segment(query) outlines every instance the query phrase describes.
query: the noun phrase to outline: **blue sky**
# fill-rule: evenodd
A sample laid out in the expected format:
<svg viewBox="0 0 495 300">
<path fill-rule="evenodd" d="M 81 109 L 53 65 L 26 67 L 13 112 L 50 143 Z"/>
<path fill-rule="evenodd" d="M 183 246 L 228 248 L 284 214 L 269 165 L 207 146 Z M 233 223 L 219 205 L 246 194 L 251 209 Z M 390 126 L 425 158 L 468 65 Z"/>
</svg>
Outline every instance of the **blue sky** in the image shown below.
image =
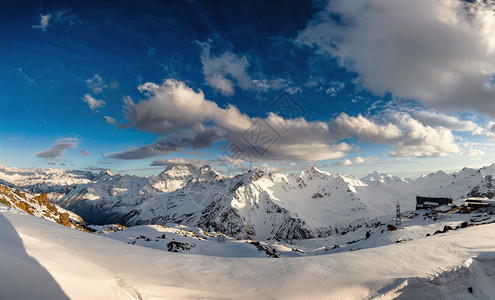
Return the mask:
<svg viewBox="0 0 495 300">
<path fill-rule="evenodd" d="M 240 3 L 199 1 L 87 1 L 2 3 L 0 13 L 3 22 L 0 47 L 0 164 L 15 167 L 48 167 L 95 170 L 104 169 L 142 175 L 156 174 L 169 164 L 178 162 L 207 163 L 225 172 L 238 172 L 255 166 L 268 171 L 293 172 L 315 165 L 330 172 L 343 172 L 362 176 L 374 170 L 412 177 L 438 169 L 453 170 L 467 166 L 476 167 L 494 163 L 495 113 L 495 20 L 492 3 L 453 0 L 427 1 L 358 0 L 354 1 L 249 1 Z"/>
</svg>

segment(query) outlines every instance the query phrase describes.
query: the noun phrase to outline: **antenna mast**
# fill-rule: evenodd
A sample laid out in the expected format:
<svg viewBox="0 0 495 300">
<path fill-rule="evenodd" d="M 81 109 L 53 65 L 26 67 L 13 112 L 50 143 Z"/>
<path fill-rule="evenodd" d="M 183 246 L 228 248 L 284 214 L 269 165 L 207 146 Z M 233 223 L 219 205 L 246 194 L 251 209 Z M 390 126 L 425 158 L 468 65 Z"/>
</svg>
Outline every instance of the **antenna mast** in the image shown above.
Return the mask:
<svg viewBox="0 0 495 300">
<path fill-rule="evenodd" d="M 217 235 L 218 239 L 218 243 L 225 243 L 225 238 L 222 232 L 223 230 L 223 225 L 220 220 L 221 219 L 217 217 L 218 231 Z"/>
<path fill-rule="evenodd" d="M 401 224 L 401 217 L 400 204 L 399 200 L 397 200 L 396 209 L 396 219 L 395 217 L 396 222 L 396 226 L 400 226 Z"/>
</svg>

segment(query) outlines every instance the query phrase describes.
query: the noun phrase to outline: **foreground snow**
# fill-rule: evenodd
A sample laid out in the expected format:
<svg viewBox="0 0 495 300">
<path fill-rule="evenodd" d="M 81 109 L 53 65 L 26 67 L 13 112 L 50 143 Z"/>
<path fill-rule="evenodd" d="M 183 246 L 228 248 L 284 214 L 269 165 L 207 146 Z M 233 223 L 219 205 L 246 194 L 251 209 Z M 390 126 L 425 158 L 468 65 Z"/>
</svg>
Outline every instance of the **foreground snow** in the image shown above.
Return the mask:
<svg viewBox="0 0 495 300">
<path fill-rule="evenodd" d="M 495 238 L 495 224 L 471 227 L 397 244 L 356 251 L 335 253 L 316 256 L 280 258 L 257 258 L 221 257 L 175 253 L 141 247 L 64 227 L 0 205 L 0 289 L 3 299 L 128 299 L 225 298 L 305 298 L 331 298 L 359 299 L 382 296 L 385 300 L 399 295 L 420 298 L 439 298 L 488 299 L 495 294 Z M 473 293 L 468 292 L 471 286 Z"/>
</svg>

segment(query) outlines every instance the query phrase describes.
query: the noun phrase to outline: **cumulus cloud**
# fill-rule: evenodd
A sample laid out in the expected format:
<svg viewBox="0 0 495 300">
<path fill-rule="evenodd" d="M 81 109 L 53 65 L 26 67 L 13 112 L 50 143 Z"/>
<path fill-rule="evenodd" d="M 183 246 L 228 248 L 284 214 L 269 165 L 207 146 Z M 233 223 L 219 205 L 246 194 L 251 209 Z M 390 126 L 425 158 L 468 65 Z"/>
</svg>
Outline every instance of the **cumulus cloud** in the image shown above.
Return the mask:
<svg viewBox="0 0 495 300">
<path fill-rule="evenodd" d="M 97 74 L 96 74 L 91 78 L 87 79 L 86 82 L 87 86 L 92 90 L 94 94 L 98 94 L 103 92 L 103 89 L 108 87 L 108 85 L 104 83 L 102 77 Z"/>
<path fill-rule="evenodd" d="M 335 120 L 332 125 L 333 131 L 341 138 L 347 138 L 356 137 L 366 141 L 372 141 L 376 143 L 386 143 L 391 140 L 397 139 L 401 137 L 402 133 L 398 126 L 390 123 L 383 125 L 378 124 L 372 120 L 368 119 L 360 114 L 356 117 L 352 117 L 342 112 Z"/>
<path fill-rule="evenodd" d="M 129 123 L 120 126 L 125 127 L 132 126 L 144 131 L 154 133 L 160 135 L 165 135 L 186 128 L 199 128 L 206 122 L 212 122 L 219 126 L 241 131 L 245 130 L 250 127 L 251 123 L 249 117 L 239 112 L 237 108 L 233 106 L 228 106 L 225 108 L 221 108 L 215 103 L 206 99 L 202 91 L 195 91 L 187 86 L 182 82 L 171 79 L 167 79 L 161 86 L 151 83 L 146 83 L 137 88 L 151 98 L 136 103 L 130 98 L 125 99 L 126 104 L 125 113 Z"/>
<path fill-rule="evenodd" d="M 97 113 L 98 112 L 98 108 L 100 108 L 106 104 L 105 101 L 101 100 L 98 100 L 94 98 L 88 94 L 87 94 L 82 98 L 84 102 L 88 103 L 89 106 L 92 111 Z"/>
<path fill-rule="evenodd" d="M 474 135 L 482 135 L 485 131 L 481 126 L 474 122 L 470 120 L 462 120 L 458 117 L 435 111 L 430 109 L 412 108 L 402 108 L 403 112 L 407 112 L 412 117 L 425 125 L 436 127 L 440 126 L 456 131 L 469 132 Z M 397 115 L 397 111 L 393 110 L 385 110 L 383 114 L 386 115 L 387 119 L 395 119 Z"/>
<path fill-rule="evenodd" d="M 168 79 L 161 85 L 147 83 L 137 87 L 149 98 L 136 103 L 131 98 L 125 98 L 125 113 L 128 123 L 119 125 L 120 128 L 134 127 L 140 130 L 153 133 L 161 136 L 155 143 L 107 155 L 111 157 L 125 159 L 136 159 L 153 157 L 178 151 L 184 148 L 200 149 L 211 146 L 214 142 L 227 141 L 231 146 L 229 152 L 240 150 L 244 159 L 257 160 L 319 160 L 342 157 L 352 148 L 345 143 L 333 144 L 335 140 L 330 133 L 328 123 L 315 121 L 309 122 L 302 118 L 287 120 L 272 113 L 266 118 L 252 118 L 242 113 L 235 107 L 231 105 L 222 108 L 212 101 L 206 99 L 202 91 L 195 91 L 179 81 Z"/>
<path fill-rule="evenodd" d="M 61 157 L 65 155 L 65 151 L 71 149 L 75 149 L 78 147 L 79 143 L 79 139 L 75 138 L 63 138 L 56 140 L 55 144 L 50 148 L 46 150 L 36 153 L 36 156 L 40 158 L 54 158 Z"/>
<path fill-rule="evenodd" d="M 358 74 L 356 81 L 369 90 L 378 94 L 390 93 L 400 98 L 418 100 L 428 106 L 448 110 L 475 110 L 495 116 L 495 107 L 492 102 L 495 97 L 494 73 L 495 65 L 495 24 L 494 5 L 491 1 L 429 0 L 402 1 L 390 0 L 357 0 L 355 1 L 329 1 L 324 10 L 315 15 L 296 39 L 297 44 L 310 46 L 321 54 L 336 57 L 341 65 L 349 70 Z"/>
<path fill-rule="evenodd" d="M 111 124 L 112 125 L 116 125 L 117 121 L 115 118 L 107 116 L 104 116 L 105 119 L 107 123 Z"/>
<path fill-rule="evenodd" d="M 125 98 L 125 113 L 128 123 L 119 125 L 119 128 L 134 127 L 140 130 L 156 134 L 160 136 L 154 143 L 114 153 L 109 153 L 108 157 L 123 159 L 138 159 L 154 157 L 181 151 L 185 148 L 200 149 L 211 147 L 214 143 L 227 141 L 228 146 L 225 153 L 237 159 L 252 161 L 318 161 L 345 157 L 353 147 L 343 141 L 347 139 L 358 138 L 360 142 L 368 142 L 392 146 L 391 156 L 436 157 L 459 153 L 460 149 L 451 129 L 441 126 L 447 123 L 461 130 L 476 130 L 475 124 L 440 115 L 444 120 L 437 121 L 436 126 L 427 125 L 404 112 L 396 112 L 394 118 L 371 118 L 360 115 L 350 116 L 344 113 L 329 121 L 308 121 L 302 117 L 290 119 L 271 113 L 265 118 L 250 118 L 231 105 L 222 108 L 212 101 L 206 99 L 202 91 L 195 91 L 179 81 L 169 79 L 158 85 L 149 82 L 138 87 L 149 98 L 135 103 L 131 98 Z M 418 114 L 431 123 L 432 115 L 426 114 Z"/>
<path fill-rule="evenodd" d="M 442 157 L 450 154 L 459 153 L 460 149 L 456 142 L 456 139 L 451 130 L 443 127 L 435 127 L 427 126 L 407 115 L 402 115 L 399 121 L 400 125 L 404 128 L 404 134 L 402 138 L 392 142 L 394 150 L 390 152 L 391 156 L 411 156 L 413 155 L 417 157 Z"/>
<path fill-rule="evenodd" d="M 443 127 L 433 127 L 423 124 L 406 113 L 399 113 L 396 119 L 396 124 L 389 123 L 385 124 L 378 124 L 378 122 L 367 118 L 361 115 L 353 117 L 343 113 L 334 120 L 332 128 L 337 135 L 342 138 L 348 138 L 357 137 L 361 141 L 389 145 L 394 148 L 390 153 L 391 156 L 439 157 L 459 152 L 459 146 L 457 145 L 455 137 L 451 130 Z"/>
</svg>

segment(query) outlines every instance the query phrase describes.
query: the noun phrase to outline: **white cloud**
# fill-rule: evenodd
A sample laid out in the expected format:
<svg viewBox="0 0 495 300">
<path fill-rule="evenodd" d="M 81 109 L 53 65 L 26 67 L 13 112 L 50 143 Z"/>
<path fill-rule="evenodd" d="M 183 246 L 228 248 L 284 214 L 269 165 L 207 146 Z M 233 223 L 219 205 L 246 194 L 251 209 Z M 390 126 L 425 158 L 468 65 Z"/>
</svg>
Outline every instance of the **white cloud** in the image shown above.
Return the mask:
<svg viewBox="0 0 495 300">
<path fill-rule="evenodd" d="M 96 74 L 91 78 L 87 79 L 86 82 L 87 86 L 92 90 L 94 94 L 97 94 L 102 93 L 103 89 L 108 87 L 108 85 L 104 83 L 102 77 L 97 74 Z"/>
<path fill-rule="evenodd" d="M 268 152 L 262 156 L 254 159 L 261 160 L 277 160 L 300 161 L 319 161 L 344 157 L 353 147 L 345 143 L 341 143 L 333 145 L 328 145 L 323 142 L 319 142 L 314 144 L 304 143 L 296 144 L 278 143 L 268 149 Z"/>
<path fill-rule="evenodd" d="M 171 79 L 167 79 L 161 86 L 151 83 L 146 83 L 138 87 L 139 90 L 150 97 L 148 100 L 144 100 L 136 103 L 127 97 L 125 110 L 126 118 L 131 122 L 126 126 L 133 126 L 141 130 L 154 133 L 160 135 L 165 135 L 182 129 L 193 128 L 200 130 L 205 122 L 214 122 L 217 126 L 235 131 L 243 131 L 248 129 L 252 124 L 249 117 L 239 112 L 237 108 L 230 105 L 225 108 L 221 108 L 215 103 L 206 99 L 202 91 L 195 91 L 187 86 L 182 82 Z"/>
<path fill-rule="evenodd" d="M 377 157 L 356 157 L 354 160 L 354 164 L 359 165 L 373 165 L 380 159 Z M 409 157 L 406 159 L 410 159 Z"/>
<path fill-rule="evenodd" d="M 39 25 L 33 25 L 33 28 L 37 28 L 43 30 L 41 31 L 46 31 L 47 27 L 48 28 L 50 20 L 52 17 L 52 15 L 50 14 L 44 14 L 46 15 L 41 14 L 40 17 L 40 21 Z"/>
<path fill-rule="evenodd" d="M 464 153 L 464 155 L 472 157 L 484 156 L 485 154 L 485 152 L 483 150 L 479 149 L 470 149 Z"/>
<path fill-rule="evenodd" d="M 456 139 L 451 130 L 443 127 L 432 128 L 434 127 L 424 125 L 420 122 L 414 119 L 408 115 L 404 114 L 400 118 L 399 122 L 404 132 L 402 138 L 392 142 L 394 150 L 390 152 L 391 156 L 405 156 L 428 157 L 442 157 L 451 154 L 459 153 L 460 149 L 456 142 Z"/>
<path fill-rule="evenodd" d="M 233 96 L 235 92 L 234 87 L 234 83 L 229 79 L 219 74 L 212 74 L 210 75 L 206 75 L 205 78 L 206 83 L 212 87 L 213 88 L 220 91 L 223 95 L 228 96 Z"/>
<path fill-rule="evenodd" d="M 225 52 L 219 56 L 211 56 L 211 46 L 207 43 L 200 43 L 202 48 L 201 61 L 203 65 L 203 75 L 204 73 L 206 83 L 215 89 L 220 91 L 223 95 L 230 96 L 235 94 L 234 86 L 237 85 L 243 89 L 253 89 L 253 80 L 247 72 L 249 65 L 248 61 L 246 57 L 237 55 L 230 51 Z"/>
<path fill-rule="evenodd" d="M 117 121 L 115 118 L 107 116 L 104 116 L 105 119 L 107 123 L 111 124 L 112 125 L 116 125 Z"/>
<path fill-rule="evenodd" d="M 332 97 L 336 97 L 344 88 L 346 83 L 337 81 L 332 81 L 330 87 L 326 89 L 325 93 L 331 96 Z"/>
<path fill-rule="evenodd" d="M 80 19 L 76 15 L 72 14 L 70 9 L 65 9 L 63 10 L 59 10 L 44 14 L 42 13 L 39 14 L 40 19 L 40 23 L 32 26 L 33 28 L 42 30 L 43 31 L 47 31 L 47 28 L 52 26 L 53 23 L 66 23 L 70 25 L 70 26 L 81 23 Z"/>
<path fill-rule="evenodd" d="M 429 0 L 402 1 L 392 0 L 356 0 L 352 1 L 329 1 L 325 9 L 316 15 L 296 39 L 296 43 L 313 47 L 318 53 L 338 58 L 340 65 L 345 67 L 350 71 L 358 73 L 357 82 L 366 88 L 378 94 L 390 92 L 395 96 L 406 99 L 416 99 L 426 105 L 447 110 L 475 110 L 495 116 L 493 79 L 495 67 L 495 24 L 494 5 L 491 1 Z"/>
<path fill-rule="evenodd" d="M 135 127 L 140 130 L 156 134 L 160 136 L 155 143 L 111 154 L 107 156 L 122 159 L 137 159 L 153 157 L 180 151 L 184 148 L 201 149 L 212 146 L 214 142 L 226 141 L 230 145 L 226 154 L 232 154 L 237 159 L 256 161 L 318 161 L 345 157 L 353 147 L 342 141 L 352 138 L 358 138 L 360 142 L 367 142 L 392 146 L 391 156 L 437 157 L 461 153 L 456 138 L 452 130 L 439 125 L 435 126 L 426 125 L 404 112 L 396 112 L 396 116 L 389 119 L 369 118 L 359 115 L 354 117 L 343 113 L 334 119 L 326 122 L 320 121 L 308 121 L 303 118 L 285 119 L 271 112 L 266 118 L 252 118 L 242 113 L 235 107 L 231 105 L 222 108 L 212 101 L 206 99 L 202 91 L 195 91 L 179 81 L 168 79 L 160 85 L 148 82 L 138 87 L 149 98 L 136 103 L 128 97 L 124 99 L 126 104 L 125 113 L 128 124 L 119 124 L 119 128 Z M 471 123 L 453 119 L 445 118 L 460 126 L 461 130 L 474 129 Z M 241 151 L 241 156 L 235 156 Z"/>
<path fill-rule="evenodd" d="M 440 126 L 456 131 L 469 132 L 474 135 L 482 135 L 485 131 L 481 126 L 474 122 L 470 120 L 462 120 L 458 117 L 435 111 L 430 109 L 410 108 L 404 108 L 403 106 L 402 110 L 408 113 L 415 119 L 419 121 L 425 125 L 436 127 Z M 395 110 L 385 110 L 384 113 L 388 119 L 395 119 L 399 112 Z"/>
<path fill-rule="evenodd" d="M 88 94 L 87 94 L 82 98 L 84 102 L 88 103 L 88 104 L 90 108 L 93 112 L 98 112 L 97 110 L 106 104 L 105 101 L 101 100 L 98 100 L 94 98 Z"/>
<path fill-rule="evenodd" d="M 216 103 L 206 99 L 202 91 L 194 91 L 183 83 L 169 78 L 160 86 L 153 83 L 147 83 L 139 86 L 139 90 L 148 96 L 148 99 L 136 103 L 129 98 L 124 99 L 126 103 L 125 114 L 129 123 L 118 126 L 121 128 L 134 127 L 140 130 L 157 134 L 162 136 L 152 144 L 116 153 L 109 154 L 110 157 L 125 159 L 137 159 L 162 155 L 186 148 L 200 149 L 211 146 L 214 142 L 227 141 L 231 146 L 230 151 L 242 149 L 244 155 L 243 159 L 258 160 L 320 160 L 343 157 L 352 147 L 344 143 L 333 144 L 335 140 L 330 133 L 328 124 L 324 122 L 313 121 L 309 122 L 302 118 L 287 120 L 271 113 L 266 119 L 252 118 L 242 113 L 235 107 L 231 105 L 221 109 Z"/>
<path fill-rule="evenodd" d="M 46 150 L 36 153 L 36 156 L 42 158 L 52 158 L 61 157 L 65 155 L 65 151 L 71 149 L 75 149 L 78 147 L 79 143 L 79 139 L 77 138 L 63 138 L 56 140 L 55 144 L 50 148 Z"/>
<path fill-rule="evenodd" d="M 380 125 L 373 121 L 368 119 L 361 115 L 356 117 L 352 117 L 344 113 L 341 113 L 332 124 L 332 130 L 341 138 L 350 138 L 354 136 L 366 141 L 371 141 L 377 143 L 385 143 L 391 140 L 398 139 L 402 134 L 401 130 L 396 125 L 389 123 L 384 125 Z"/>
<path fill-rule="evenodd" d="M 356 157 L 354 160 L 355 163 L 357 164 L 361 164 L 365 162 L 365 159 L 361 157 Z"/>
<path fill-rule="evenodd" d="M 348 159 L 344 159 L 346 160 L 343 160 L 339 162 L 333 163 L 332 166 L 348 166 L 352 165 L 352 161 Z"/>
<path fill-rule="evenodd" d="M 342 112 L 336 119 L 332 125 L 332 129 L 339 138 L 349 138 L 356 137 L 363 141 L 378 144 L 384 144 L 392 146 L 394 148 L 390 153 L 391 156 L 403 156 L 434 157 L 445 156 L 459 152 L 459 148 L 456 142 L 456 139 L 451 130 L 443 127 L 433 127 L 425 125 L 405 113 L 400 113 L 396 118 L 396 124 L 389 123 L 381 124 L 374 120 L 368 119 L 361 115 L 356 117 L 352 117 Z"/>
<path fill-rule="evenodd" d="M 292 82 L 282 78 L 268 79 L 263 77 L 259 78 L 254 78 L 247 72 L 250 65 L 246 56 L 236 54 L 231 51 L 226 51 L 217 56 L 211 54 L 211 44 L 197 42 L 202 47 L 201 60 L 203 67 L 203 72 L 206 84 L 218 91 L 223 95 L 228 96 L 234 96 L 236 86 L 242 90 L 265 92 L 271 89 L 276 90 L 285 89 L 292 94 L 299 92 L 301 89 L 292 85 Z"/>
</svg>

